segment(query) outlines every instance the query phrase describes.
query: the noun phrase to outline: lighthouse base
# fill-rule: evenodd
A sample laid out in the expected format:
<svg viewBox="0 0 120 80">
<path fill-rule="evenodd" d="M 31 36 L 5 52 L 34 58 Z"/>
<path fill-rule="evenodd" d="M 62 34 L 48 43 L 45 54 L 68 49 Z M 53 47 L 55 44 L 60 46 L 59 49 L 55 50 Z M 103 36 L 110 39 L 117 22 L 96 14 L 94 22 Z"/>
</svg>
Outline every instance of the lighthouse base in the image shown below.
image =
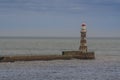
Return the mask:
<svg viewBox="0 0 120 80">
<path fill-rule="evenodd" d="M 64 51 L 63 50 L 62 55 L 71 56 L 73 57 L 71 58 L 82 59 L 95 59 L 95 53 L 93 52 L 89 52 L 83 53 L 79 51 Z"/>
</svg>

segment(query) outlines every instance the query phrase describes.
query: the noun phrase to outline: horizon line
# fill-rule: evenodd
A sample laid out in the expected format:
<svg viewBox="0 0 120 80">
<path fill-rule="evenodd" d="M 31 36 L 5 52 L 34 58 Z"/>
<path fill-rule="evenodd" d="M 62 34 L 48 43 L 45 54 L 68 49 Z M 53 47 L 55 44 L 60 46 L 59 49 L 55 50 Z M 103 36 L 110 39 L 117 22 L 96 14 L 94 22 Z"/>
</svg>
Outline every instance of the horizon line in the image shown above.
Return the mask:
<svg viewBox="0 0 120 80">
<path fill-rule="evenodd" d="M 76 38 L 76 39 L 81 37 L 74 36 L 76 37 L 72 36 L 71 37 L 69 36 L 0 36 L 0 39 L 6 39 L 10 38 L 8 39 L 12 38 L 10 39 L 18 38 L 16 39 L 20 38 L 18 39 L 22 38 L 25 39 L 23 38 L 28 39 L 28 38 L 32 39 L 30 38 L 39 39 L 37 38 L 41 39 L 39 38 L 43 39 L 47 39 L 50 38 L 48 39 L 53 38 L 59 39 L 62 38 L 68 39 L 71 38 Z M 116 38 L 114 39 L 118 38 L 116 39 L 120 38 L 120 37 L 86 37 L 89 38 Z"/>
</svg>

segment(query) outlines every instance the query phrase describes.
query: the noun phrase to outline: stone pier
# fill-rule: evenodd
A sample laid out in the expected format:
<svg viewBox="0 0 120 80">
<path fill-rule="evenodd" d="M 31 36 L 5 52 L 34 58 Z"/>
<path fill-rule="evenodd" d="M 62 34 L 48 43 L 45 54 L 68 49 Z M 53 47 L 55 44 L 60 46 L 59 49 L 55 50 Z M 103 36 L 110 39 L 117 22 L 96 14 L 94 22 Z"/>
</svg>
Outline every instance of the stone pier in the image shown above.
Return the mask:
<svg viewBox="0 0 120 80">
<path fill-rule="evenodd" d="M 70 54 L 73 58 L 80 59 L 95 59 L 95 53 L 93 52 L 89 52 L 83 53 L 80 51 L 64 51 L 63 50 L 62 55 L 70 56 Z"/>
</svg>

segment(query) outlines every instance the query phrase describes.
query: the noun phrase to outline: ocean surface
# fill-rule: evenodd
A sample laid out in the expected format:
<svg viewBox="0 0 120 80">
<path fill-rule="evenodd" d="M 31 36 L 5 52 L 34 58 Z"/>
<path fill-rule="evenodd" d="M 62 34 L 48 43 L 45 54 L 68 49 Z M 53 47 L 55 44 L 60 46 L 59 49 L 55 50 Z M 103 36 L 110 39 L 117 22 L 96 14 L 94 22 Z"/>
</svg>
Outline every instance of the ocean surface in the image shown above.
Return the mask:
<svg viewBox="0 0 120 80">
<path fill-rule="evenodd" d="M 29 37 L 28 38 L 22 37 L 24 38 L 20 37 L 18 37 L 14 38 L 16 37 L 10 38 L 11 37 L 2 38 L 1 36 L 0 41 L 0 55 L 37 55 L 42 54 L 40 55 L 52 54 L 56 54 L 60 55 L 62 51 L 69 50 L 78 50 L 80 43 L 79 44 L 80 40 L 79 38 L 37 38 L 33 37 L 35 38 Z M 87 40 L 88 50 L 91 51 L 95 51 L 96 54 L 105 54 L 120 55 L 120 38 L 88 38 Z"/>
<path fill-rule="evenodd" d="M 120 38 L 88 38 L 87 43 L 89 51 L 95 51 L 96 57 L 96 59 L 94 60 L 81 60 L 77 59 L 67 60 L 62 60 L 42 61 L 28 61 L 4 62 L 0 62 L 0 80 L 120 80 Z M 60 55 L 62 51 L 69 50 L 78 50 L 80 44 L 79 42 L 79 38 L 24 38 L 18 37 L 16 38 L 0 38 L 0 55 L 3 56 L 7 55 L 11 56 L 12 55 L 38 55 L 55 54 Z"/>
</svg>

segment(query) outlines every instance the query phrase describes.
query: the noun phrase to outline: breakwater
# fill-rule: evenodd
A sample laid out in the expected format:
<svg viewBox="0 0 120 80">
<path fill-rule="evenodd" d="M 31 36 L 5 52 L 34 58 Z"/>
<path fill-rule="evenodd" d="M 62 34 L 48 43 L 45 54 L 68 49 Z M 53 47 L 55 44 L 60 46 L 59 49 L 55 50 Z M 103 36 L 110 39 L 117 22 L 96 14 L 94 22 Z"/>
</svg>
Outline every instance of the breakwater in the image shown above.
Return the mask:
<svg viewBox="0 0 120 80">
<path fill-rule="evenodd" d="M 72 56 L 68 56 L 56 55 L 35 55 L 29 56 L 30 55 L 26 56 L 6 56 L 0 57 L 0 62 L 8 62 L 21 61 L 28 61 L 41 60 L 47 60 L 45 61 L 50 60 L 65 59 L 63 60 L 67 59 L 68 60 L 72 58 Z"/>
<path fill-rule="evenodd" d="M 63 52 L 63 54 L 61 55 L 36 55 L 28 56 L 30 55 L 26 56 L 22 55 L 24 56 L 1 56 L 0 58 L 0 62 L 9 62 L 22 61 L 29 61 L 42 60 L 46 61 L 51 60 L 64 60 L 77 59 L 94 59 L 95 57 L 94 58 L 94 53 L 84 54 L 83 54 L 69 55 L 72 53 L 76 53 L 74 51 L 72 52 Z"/>
</svg>

